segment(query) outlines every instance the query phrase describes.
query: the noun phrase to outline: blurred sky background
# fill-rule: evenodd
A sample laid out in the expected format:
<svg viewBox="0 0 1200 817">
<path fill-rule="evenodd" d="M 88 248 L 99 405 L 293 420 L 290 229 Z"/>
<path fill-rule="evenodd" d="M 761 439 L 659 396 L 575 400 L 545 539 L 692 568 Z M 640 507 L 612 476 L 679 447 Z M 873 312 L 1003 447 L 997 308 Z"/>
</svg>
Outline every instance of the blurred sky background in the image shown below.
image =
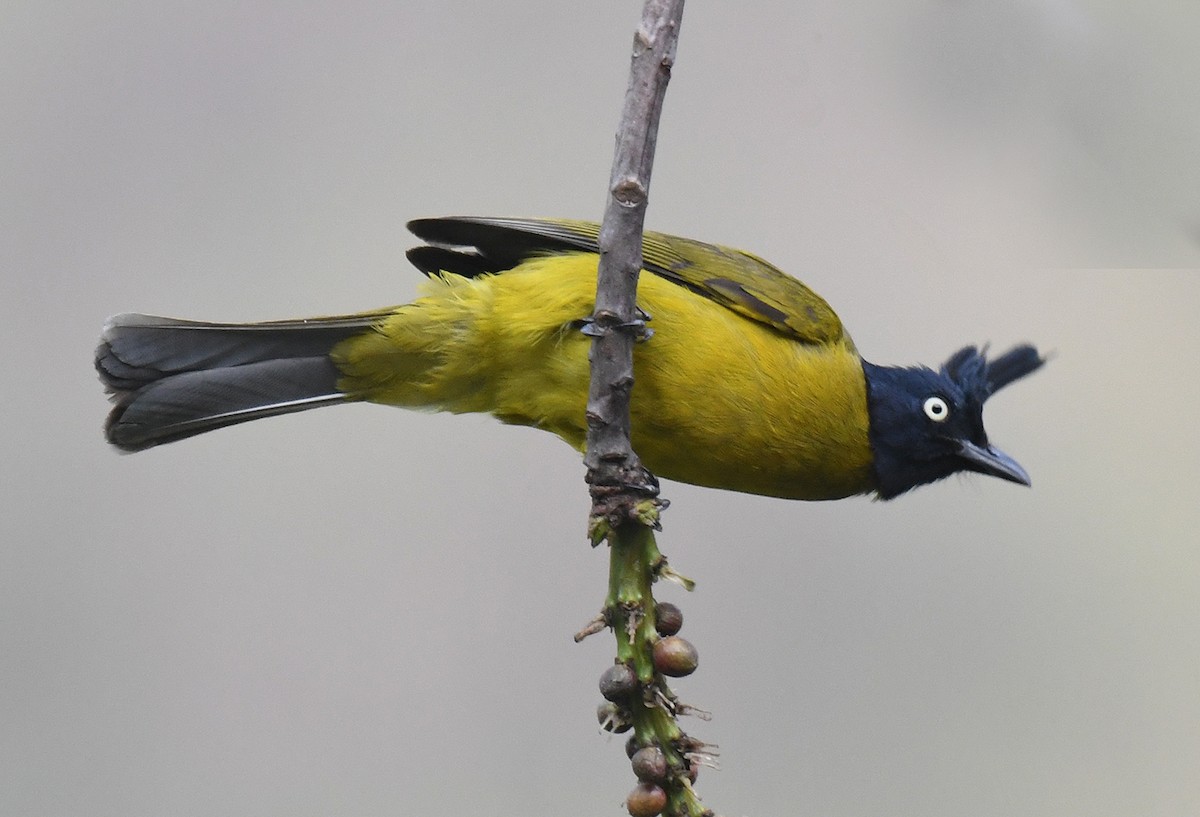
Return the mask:
<svg viewBox="0 0 1200 817">
<path fill-rule="evenodd" d="M 124 310 L 236 321 L 360 310 L 409 300 L 421 277 L 404 262 L 407 218 L 446 214 L 600 216 L 639 2 L 209 2 L 4 2 L 0 33 L 0 299 L 5 417 L 0 436 L 0 813 L 7 815 L 172 815 L 617 814 L 632 782 L 620 741 L 596 734 L 596 680 L 613 653 L 609 636 L 571 643 L 604 597 L 607 554 L 584 541 L 587 496 L 577 455 L 553 437 L 488 420 L 355 406 L 251 424 L 134 456 L 118 456 L 101 441 L 105 401 L 90 360 L 104 317 Z M 663 550 L 700 588 L 659 594 L 682 605 L 702 667 L 675 686 L 684 699 L 716 713 L 688 730 L 721 746 L 723 771 L 700 774 L 704 801 L 723 814 L 1173 817 L 1200 814 L 1200 320 L 1200 4 L 1188 2 L 906 0 L 689 4 L 661 131 L 648 225 L 753 250 L 800 277 L 834 304 L 866 357 L 881 363 L 939 362 L 964 343 L 1034 341 L 1056 354 L 1048 368 L 988 404 L 989 433 L 1033 474 L 1033 490 L 982 478 L 950 480 L 893 502 L 794 503 L 668 484 Z"/>
</svg>

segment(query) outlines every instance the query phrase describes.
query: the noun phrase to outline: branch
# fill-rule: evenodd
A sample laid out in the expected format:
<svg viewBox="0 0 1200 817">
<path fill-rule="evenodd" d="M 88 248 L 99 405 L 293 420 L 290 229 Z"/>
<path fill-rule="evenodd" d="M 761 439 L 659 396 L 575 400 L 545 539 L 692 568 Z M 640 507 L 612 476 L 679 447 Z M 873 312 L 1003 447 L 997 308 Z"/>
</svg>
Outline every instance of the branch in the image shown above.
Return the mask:
<svg viewBox="0 0 1200 817">
<path fill-rule="evenodd" d="M 692 788 L 699 766 L 714 763 L 712 747 L 683 733 L 676 720 L 680 713 L 704 714 L 678 701 L 664 677 L 689 675 L 699 663 L 695 647 L 675 634 L 682 624 L 682 613 L 672 605 L 656 603 L 650 588 L 657 578 L 674 578 L 690 589 L 690 582 L 670 570 L 655 541 L 659 513 L 666 503 L 658 498 L 657 479 L 642 466 L 631 445 L 630 398 L 634 382 L 633 345 L 651 336 L 644 322 L 649 319 L 636 306 L 636 289 L 642 262 L 642 234 L 659 119 L 674 59 L 684 0 L 646 0 L 641 24 L 635 36 L 630 78 L 618 134 L 607 205 L 599 237 L 600 257 L 595 308 L 587 330 L 592 335 L 586 464 L 593 503 L 589 531 L 594 545 L 606 539 L 610 547 L 609 591 L 602 614 L 575 637 L 577 641 L 607 626 L 613 629 L 617 642 L 617 660 L 601 676 L 600 691 L 607 700 L 597 712 L 603 728 L 616 732 L 634 731 L 626 747 L 639 783 L 625 802 L 632 817 L 709 815 Z"/>
<path fill-rule="evenodd" d="M 642 261 L 642 234 L 659 120 L 673 62 L 684 2 L 680 0 L 647 0 L 634 40 L 630 78 L 618 132 L 607 205 L 599 237 L 600 258 L 595 309 L 589 331 L 595 335 L 591 349 L 591 377 L 587 410 L 588 432 L 586 462 L 594 502 L 603 506 L 593 510 L 619 524 L 619 515 L 630 516 L 632 502 L 657 495 L 657 481 L 642 466 L 630 443 L 629 399 L 633 381 L 633 343 L 649 335 L 636 305 L 636 287 Z M 613 500 L 624 492 L 626 501 Z"/>
</svg>

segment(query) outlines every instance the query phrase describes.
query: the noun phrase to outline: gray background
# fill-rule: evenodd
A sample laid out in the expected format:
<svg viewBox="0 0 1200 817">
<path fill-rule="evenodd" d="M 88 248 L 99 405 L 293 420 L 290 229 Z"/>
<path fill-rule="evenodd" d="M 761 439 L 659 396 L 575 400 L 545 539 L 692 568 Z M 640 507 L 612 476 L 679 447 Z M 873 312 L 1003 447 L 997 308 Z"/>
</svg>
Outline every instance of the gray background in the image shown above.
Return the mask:
<svg viewBox="0 0 1200 817">
<path fill-rule="evenodd" d="M 612 654 L 607 635 L 574 646 L 569 636 L 599 609 L 607 556 L 584 542 L 586 499 L 578 457 L 554 438 L 479 417 L 426 416 L 364 405 L 257 423 L 128 458 L 107 450 L 98 431 L 106 406 L 89 359 L 104 316 L 128 309 L 234 321 L 356 310 L 408 300 L 420 278 L 403 260 L 406 218 L 451 213 L 599 217 L 638 2 L 444 3 L 6 3 L 0 33 L 4 423 L 0 427 L 0 814 L 16 815 L 618 814 L 631 781 L 619 742 L 595 733 L 596 678 Z M 1034 474 L 1032 491 L 988 479 L 951 480 L 895 502 L 792 503 L 671 485 L 663 548 L 700 589 L 661 593 L 683 605 L 702 669 L 676 689 L 716 717 L 691 731 L 722 746 L 723 771 L 701 775 L 705 802 L 730 815 L 1194 815 L 1200 811 L 1200 535 L 1197 355 L 1200 351 L 1200 107 L 1195 2 L 798 2 L 690 4 L 661 135 L 650 226 L 750 248 L 803 278 L 834 304 L 866 356 L 880 363 L 938 362 L 964 342 L 1034 340 L 1057 354 L 1051 366 L 989 405 L 991 436 Z"/>
</svg>

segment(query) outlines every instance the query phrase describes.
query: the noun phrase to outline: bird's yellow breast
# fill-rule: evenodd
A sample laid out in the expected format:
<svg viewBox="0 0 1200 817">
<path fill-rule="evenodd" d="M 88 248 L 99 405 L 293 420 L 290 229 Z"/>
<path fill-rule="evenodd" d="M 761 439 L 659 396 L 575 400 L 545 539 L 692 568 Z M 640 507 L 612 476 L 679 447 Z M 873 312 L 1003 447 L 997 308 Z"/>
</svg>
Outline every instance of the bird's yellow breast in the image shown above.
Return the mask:
<svg viewBox="0 0 1200 817">
<path fill-rule="evenodd" d="M 633 445 L 649 469 L 662 477 L 713 487 L 798 499 L 831 499 L 872 489 L 866 389 L 861 361 L 846 337 L 828 344 L 802 344 L 687 289 L 652 274 L 641 275 L 637 301 L 652 317 L 653 337 L 635 347 L 635 383 L 632 400 Z M 333 352 L 345 376 L 338 386 L 357 397 L 379 403 L 462 412 L 489 412 L 505 422 L 535 426 L 553 432 L 582 451 L 585 442 L 589 339 L 580 333 L 578 321 L 592 313 L 597 256 L 586 252 L 531 259 L 502 274 L 465 278 L 450 275 L 431 281 L 423 297 L 384 316 L 373 332 L 344 341 Z"/>
</svg>

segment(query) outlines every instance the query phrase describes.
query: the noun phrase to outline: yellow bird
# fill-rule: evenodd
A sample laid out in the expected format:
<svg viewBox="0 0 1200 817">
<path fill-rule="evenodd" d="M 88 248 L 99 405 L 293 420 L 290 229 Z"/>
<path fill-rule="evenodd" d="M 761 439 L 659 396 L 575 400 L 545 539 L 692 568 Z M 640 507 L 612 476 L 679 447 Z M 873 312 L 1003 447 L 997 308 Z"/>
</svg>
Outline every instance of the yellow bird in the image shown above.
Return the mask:
<svg viewBox="0 0 1200 817">
<path fill-rule="evenodd" d="M 365 401 L 412 408 L 491 413 L 503 422 L 544 428 L 582 451 L 589 375 L 586 328 L 594 303 L 598 225 L 582 221 L 439 217 L 411 222 L 408 227 L 426 243 L 407 252 L 412 263 L 430 278 L 420 298 L 408 304 L 354 315 L 250 324 L 206 323 L 125 313 L 108 321 L 96 357 L 96 367 L 115 404 L 105 427 L 110 443 L 132 452 L 248 420 L 347 402 Z M 652 319 L 653 335 L 635 348 L 632 412 L 633 445 L 648 468 L 660 476 L 699 485 L 785 498 L 820 500 L 870 493 L 886 499 L 960 471 L 978 472 L 1029 485 L 1024 469 L 989 443 L 982 422 L 982 405 L 993 392 L 1041 367 L 1045 358 L 1027 344 L 990 360 L 973 346 L 958 351 L 939 369 L 877 366 L 862 359 L 833 309 L 806 286 L 749 252 L 648 232 L 637 303 Z"/>
</svg>

